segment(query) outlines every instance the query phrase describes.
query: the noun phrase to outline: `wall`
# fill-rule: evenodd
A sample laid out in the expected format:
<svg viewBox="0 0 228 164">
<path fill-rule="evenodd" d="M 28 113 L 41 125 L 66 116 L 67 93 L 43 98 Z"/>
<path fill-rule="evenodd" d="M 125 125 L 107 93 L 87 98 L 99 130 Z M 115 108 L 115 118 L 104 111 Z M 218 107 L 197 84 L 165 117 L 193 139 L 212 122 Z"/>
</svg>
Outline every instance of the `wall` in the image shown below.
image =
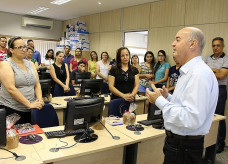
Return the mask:
<svg viewBox="0 0 228 164">
<path fill-rule="evenodd" d="M 149 30 L 148 49 L 152 51 L 156 54 L 160 49 L 164 49 L 168 53 L 167 61 L 174 65 L 172 58 L 172 47 L 171 45 L 175 38 L 177 31 L 186 26 L 193 26 L 202 29 L 205 35 L 206 40 L 206 44 L 202 55 L 203 57 L 207 55 L 212 54 L 211 41 L 214 37 L 220 36 L 224 38 L 225 44 L 228 43 L 228 37 L 227 33 L 228 25 L 228 10 L 223 6 L 228 6 L 228 0 L 164 0 L 162 1 L 154 2 L 126 8 L 100 13 L 66 21 L 63 24 L 73 23 L 77 20 L 81 20 L 85 21 L 88 27 L 88 31 L 91 33 L 90 38 L 91 44 L 90 49 L 98 52 L 99 53 L 104 50 L 108 51 L 114 58 L 116 49 L 122 46 L 122 32 L 126 31 Z M 224 50 L 226 54 L 228 54 L 228 50 L 226 47 Z M 228 136 L 226 139 L 226 143 L 228 143 Z M 226 111 L 226 116 L 228 115 L 228 111 Z"/>
<path fill-rule="evenodd" d="M 4 12 L 0 12 L 0 20 L 1 24 L 0 29 L 0 35 L 17 36 L 21 36 L 25 38 L 31 38 L 44 39 L 51 40 L 49 39 L 55 40 L 59 40 L 61 36 L 62 32 L 62 27 L 63 21 L 60 21 L 54 20 L 54 25 L 52 30 L 44 29 L 40 28 L 28 27 L 23 27 L 21 26 L 22 22 L 22 15 L 13 14 Z"/>
</svg>

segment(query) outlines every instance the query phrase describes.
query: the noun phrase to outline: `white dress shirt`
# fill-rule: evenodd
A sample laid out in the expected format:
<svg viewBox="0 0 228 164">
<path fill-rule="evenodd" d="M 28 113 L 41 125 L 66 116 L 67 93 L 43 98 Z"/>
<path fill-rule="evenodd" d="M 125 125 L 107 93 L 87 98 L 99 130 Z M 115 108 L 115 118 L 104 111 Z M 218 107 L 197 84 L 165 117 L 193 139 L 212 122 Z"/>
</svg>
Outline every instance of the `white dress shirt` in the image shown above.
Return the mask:
<svg viewBox="0 0 228 164">
<path fill-rule="evenodd" d="M 216 107 L 217 103 L 218 95 L 218 85 L 217 80 L 214 74 L 210 68 L 206 65 L 200 56 L 199 56 L 192 59 L 185 64 L 180 68 L 180 75 L 176 86 L 173 95 L 169 95 L 166 99 L 162 96 L 158 97 L 155 103 L 158 108 L 162 109 L 165 129 L 169 130 L 173 133 L 184 136 L 187 135 L 204 135 L 208 133 L 210 128 Z"/>
</svg>

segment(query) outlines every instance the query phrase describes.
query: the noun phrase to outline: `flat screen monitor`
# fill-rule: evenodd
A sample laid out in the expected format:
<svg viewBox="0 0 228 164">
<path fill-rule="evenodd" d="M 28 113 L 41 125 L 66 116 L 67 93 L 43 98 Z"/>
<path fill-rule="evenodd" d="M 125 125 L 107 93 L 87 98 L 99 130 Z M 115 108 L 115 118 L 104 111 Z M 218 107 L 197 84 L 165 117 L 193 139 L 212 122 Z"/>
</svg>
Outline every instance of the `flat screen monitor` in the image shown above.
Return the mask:
<svg viewBox="0 0 228 164">
<path fill-rule="evenodd" d="M 75 72 L 75 76 L 74 77 L 76 85 L 77 84 L 81 84 L 82 80 L 85 79 L 90 79 L 91 75 L 91 73 L 89 72 Z"/>
<path fill-rule="evenodd" d="M 41 79 L 40 81 L 42 92 L 42 97 L 48 97 L 50 94 L 51 93 L 52 81 L 51 79 Z"/>
<path fill-rule="evenodd" d="M 2 147 L 6 146 L 6 113 L 5 109 L 0 109 L 0 147 Z"/>
<path fill-rule="evenodd" d="M 158 108 L 155 104 L 151 104 L 151 102 L 149 105 L 147 119 L 148 120 L 163 119 L 162 114 L 162 110 Z"/>
<path fill-rule="evenodd" d="M 97 98 L 92 98 L 80 99 L 73 101 L 71 101 L 67 103 L 67 107 L 64 111 L 64 122 L 65 126 L 64 130 L 67 131 L 71 131 L 79 129 L 85 129 L 85 133 L 88 129 L 88 128 L 92 126 L 101 120 L 103 111 L 104 103 L 104 98 L 102 97 L 95 97 Z M 76 136 L 75 139 L 77 141 L 81 140 L 83 142 L 91 142 L 97 139 L 97 135 L 93 134 L 88 134 L 88 133 L 82 137 L 82 135 Z"/>
<path fill-rule="evenodd" d="M 103 79 L 84 79 L 83 81 L 82 79 L 80 93 L 82 95 L 90 95 L 92 97 L 97 94 L 101 93 L 103 83 Z"/>
</svg>

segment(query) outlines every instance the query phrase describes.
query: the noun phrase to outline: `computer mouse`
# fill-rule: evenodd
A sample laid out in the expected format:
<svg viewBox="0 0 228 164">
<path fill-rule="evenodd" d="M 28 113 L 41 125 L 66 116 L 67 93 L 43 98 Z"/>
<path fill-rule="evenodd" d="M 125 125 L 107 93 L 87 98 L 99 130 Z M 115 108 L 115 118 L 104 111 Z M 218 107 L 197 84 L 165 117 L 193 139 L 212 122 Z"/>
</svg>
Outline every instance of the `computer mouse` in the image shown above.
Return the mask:
<svg viewBox="0 0 228 164">
<path fill-rule="evenodd" d="M 33 134 L 28 134 L 30 135 L 26 135 L 28 136 L 26 137 L 29 141 L 36 142 L 37 140 L 37 136 Z"/>
</svg>

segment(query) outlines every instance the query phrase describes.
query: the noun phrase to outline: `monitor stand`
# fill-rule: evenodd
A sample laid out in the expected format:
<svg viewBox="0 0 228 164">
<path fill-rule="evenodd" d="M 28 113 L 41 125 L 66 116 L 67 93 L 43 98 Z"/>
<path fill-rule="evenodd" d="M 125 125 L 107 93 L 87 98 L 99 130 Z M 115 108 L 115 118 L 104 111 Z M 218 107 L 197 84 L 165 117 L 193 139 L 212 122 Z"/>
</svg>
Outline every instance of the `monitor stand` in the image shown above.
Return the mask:
<svg viewBox="0 0 228 164">
<path fill-rule="evenodd" d="M 81 143 L 85 143 L 94 142 L 96 139 L 97 141 L 98 136 L 95 134 L 91 134 L 89 131 L 89 129 L 85 129 L 85 132 L 83 134 L 77 135 L 74 137 L 74 140 L 77 142 Z"/>
</svg>

